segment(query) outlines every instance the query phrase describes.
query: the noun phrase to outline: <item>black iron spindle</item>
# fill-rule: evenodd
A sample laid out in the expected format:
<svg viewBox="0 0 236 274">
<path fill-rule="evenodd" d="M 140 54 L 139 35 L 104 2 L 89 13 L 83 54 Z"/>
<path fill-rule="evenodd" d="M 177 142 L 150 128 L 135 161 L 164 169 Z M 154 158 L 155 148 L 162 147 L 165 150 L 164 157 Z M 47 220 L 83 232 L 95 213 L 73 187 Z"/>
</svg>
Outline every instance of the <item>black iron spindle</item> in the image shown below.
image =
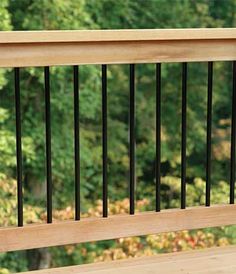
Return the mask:
<svg viewBox="0 0 236 274">
<path fill-rule="evenodd" d="M 130 164 L 130 213 L 132 216 L 135 212 L 135 65 L 131 63 L 130 68 L 130 101 L 129 126 L 130 134 L 129 138 L 130 144 L 129 150 Z"/>
<path fill-rule="evenodd" d="M 76 64 L 73 68 L 74 74 L 74 157 L 75 163 L 74 161 L 75 177 L 75 220 L 80 220 L 80 137 L 79 116 L 79 68 Z"/>
<path fill-rule="evenodd" d="M 211 180 L 211 145 L 212 125 L 212 99 L 213 79 L 213 62 L 208 62 L 208 83 L 207 94 L 208 92 L 207 101 L 207 144 L 206 163 L 206 197 L 205 204 L 206 206 L 210 206 L 210 200 Z"/>
<path fill-rule="evenodd" d="M 102 65 L 102 136 L 103 156 L 103 217 L 107 217 L 108 215 L 108 197 L 107 190 L 108 192 L 107 179 L 107 67 L 106 65 Z"/>
<path fill-rule="evenodd" d="M 51 160 L 51 121 L 50 114 L 51 116 L 50 105 L 50 74 L 49 67 L 45 67 L 44 71 L 45 81 L 45 109 L 46 123 L 45 121 L 46 129 L 46 168 L 47 188 L 47 221 L 48 223 L 52 223 L 52 181 Z"/>
<path fill-rule="evenodd" d="M 15 75 L 15 105 L 16 125 L 16 149 L 17 169 L 17 197 L 18 217 L 18 225 L 19 227 L 23 226 L 23 196 L 22 187 L 23 189 L 22 182 L 22 153 L 21 132 L 21 113 L 20 106 L 21 108 L 20 97 L 20 71 L 19 67 L 14 69 Z"/>
<path fill-rule="evenodd" d="M 160 210 L 160 194 L 161 174 L 160 176 L 161 171 L 160 167 L 161 161 L 161 64 L 159 63 L 157 64 L 156 65 L 156 211 L 159 212 Z"/>
<path fill-rule="evenodd" d="M 186 128 L 187 124 L 186 122 L 186 118 L 187 112 L 186 114 L 187 96 L 187 64 L 185 61 L 182 65 L 182 124 L 181 151 L 181 209 L 185 209 L 186 205 Z"/>
<path fill-rule="evenodd" d="M 236 61 L 233 61 L 233 77 L 232 75 L 233 81 L 232 108 L 231 130 L 231 153 L 230 172 L 230 204 L 234 204 L 235 192 L 235 154 L 236 134 Z"/>
</svg>

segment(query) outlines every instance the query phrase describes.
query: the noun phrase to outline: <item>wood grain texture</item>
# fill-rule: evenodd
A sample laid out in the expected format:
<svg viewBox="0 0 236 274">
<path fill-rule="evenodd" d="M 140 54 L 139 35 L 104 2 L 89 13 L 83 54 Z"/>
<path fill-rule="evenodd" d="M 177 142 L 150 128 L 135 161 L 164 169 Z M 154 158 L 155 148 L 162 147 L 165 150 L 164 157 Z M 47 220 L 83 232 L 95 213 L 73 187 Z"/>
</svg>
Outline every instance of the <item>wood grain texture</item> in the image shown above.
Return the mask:
<svg viewBox="0 0 236 274">
<path fill-rule="evenodd" d="M 160 212 L 150 212 L 138 213 L 134 215 L 116 215 L 105 218 L 86 218 L 79 221 L 67 221 L 50 224 L 40 224 L 28 225 L 24 227 L 0 228 L 0 252 L 53 246 L 94 241 L 119 238 L 120 237 L 125 237 L 143 235 L 182 230 L 189 229 L 194 229 L 227 225 L 236 224 L 236 205 L 219 205 L 221 206 L 199 207 L 188 208 L 184 210 L 176 209 L 164 210 Z"/>
<path fill-rule="evenodd" d="M 230 29 L 175 29 L 153 30 L 111 30 L 77 31 L 42 31 L 0 32 L 0 67 L 17 67 L 67 65 L 100 64 L 118 64 L 141 63 L 172 62 L 221 61 L 236 60 L 236 28 Z"/>
<path fill-rule="evenodd" d="M 236 273 L 236 246 L 230 246 L 226 247 L 221 247 L 190 251 L 165 254 L 161 254 L 154 256 L 130 259 L 114 261 L 112 262 L 97 263 L 85 265 L 56 268 L 45 270 L 34 271 L 25 273 L 40 274 L 54 274 L 85 273 L 108 274 L 152 274 L 168 274 L 172 273 L 179 274 L 227 274 Z"/>
<path fill-rule="evenodd" d="M 236 39 L 236 28 L 195 28 L 193 29 L 157 29 L 115 30 L 94 30 L 54 31 L 0 31 L 0 43 L 44 43 L 48 42 L 52 43 L 59 42 L 91 42 L 114 41 L 136 41 L 171 40 L 186 40 L 197 39 L 195 40 L 204 39 Z"/>
<path fill-rule="evenodd" d="M 236 60 L 236 39 L 219 39 L 217 40 L 181 40 L 177 41 L 173 40 L 167 41 L 142 41 L 102 42 L 90 42 L 46 43 L 30 43 L 8 44 L 0 44 L 0 67 L 17 67 L 42 66 L 65 65 L 98 64 L 127 64 L 131 63 L 182 62 L 211 61 Z"/>
</svg>

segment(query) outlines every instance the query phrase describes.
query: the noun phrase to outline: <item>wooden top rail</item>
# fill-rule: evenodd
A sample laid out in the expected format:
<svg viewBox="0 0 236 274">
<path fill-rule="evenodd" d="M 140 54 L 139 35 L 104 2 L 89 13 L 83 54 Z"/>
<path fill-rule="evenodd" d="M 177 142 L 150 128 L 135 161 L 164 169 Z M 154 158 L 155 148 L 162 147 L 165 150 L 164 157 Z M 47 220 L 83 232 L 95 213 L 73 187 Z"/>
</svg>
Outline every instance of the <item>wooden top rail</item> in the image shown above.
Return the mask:
<svg viewBox="0 0 236 274">
<path fill-rule="evenodd" d="M 34 31 L 0 32 L 0 67 L 17 67 L 40 66 L 65 65 L 96 64 L 118 64 L 141 63 L 172 62 L 219 61 L 236 59 L 236 27 L 229 29 L 168 29 L 160 30 L 156 29 L 152 30 L 95 30 L 87 31 L 83 30 L 77 31 Z"/>
<path fill-rule="evenodd" d="M 210 40 L 215 39 L 236 39 L 236 28 L 223 28 L 201 29 L 155 29 L 125 30 L 96 30 L 52 31 L 5 31 L 0 32 L 0 43 L 41 43 L 76 42 L 93 42 L 124 41 L 153 41 L 160 40 L 158 41 L 169 40 L 201 40 L 206 39 Z"/>
</svg>

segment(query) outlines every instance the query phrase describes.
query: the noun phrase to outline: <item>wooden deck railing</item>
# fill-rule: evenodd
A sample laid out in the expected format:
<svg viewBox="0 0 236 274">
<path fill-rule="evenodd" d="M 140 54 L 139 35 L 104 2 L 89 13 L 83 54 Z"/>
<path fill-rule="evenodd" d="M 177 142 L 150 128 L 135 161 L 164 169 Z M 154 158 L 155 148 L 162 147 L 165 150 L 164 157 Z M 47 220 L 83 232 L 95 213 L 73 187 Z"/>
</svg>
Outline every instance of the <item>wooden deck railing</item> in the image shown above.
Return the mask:
<svg viewBox="0 0 236 274">
<path fill-rule="evenodd" d="M 181 29 L 177 30 L 137 30 L 103 31 L 59 31 L 27 32 L 0 32 L 0 67 L 7 67 L 14 68 L 15 76 L 16 126 L 17 153 L 18 217 L 18 227 L 12 227 L 0 228 L 0 251 L 8 251 L 35 248 L 68 244 L 163 232 L 206 227 L 236 224 L 236 205 L 234 205 L 235 181 L 235 156 L 236 120 L 236 29 Z M 182 160 L 181 169 L 181 209 L 160 210 L 160 157 L 161 153 L 160 148 L 161 139 L 160 132 L 161 121 L 160 116 L 160 101 L 157 100 L 156 130 L 157 142 L 156 157 L 157 161 L 156 174 L 156 207 L 153 212 L 135 213 L 135 112 L 134 108 L 135 96 L 135 63 L 157 63 L 156 70 L 156 83 L 157 99 L 160 99 L 161 87 L 161 64 L 167 62 L 183 62 L 182 85 L 182 129 L 181 156 Z M 23 226 L 22 179 L 22 173 L 21 160 L 22 156 L 21 147 L 20 79 L 20 67 L 29 67 L 44 66 L 45 70 L 46 135 L 47 175 L 47 224 L 35 224 Z M 49 66 L 74 65 L 75 127 L 75 221 L 52 222 L 52 189 L 51 166 L 50 92 L 50 75 Z M 102 64 L 103 126 L 103 218 L 80 218 L 80 192 L 79 163 L 79 139 L 78 117 L 79 113 L 78 96 L 79 87 L 78 82 L 78 65 L 85 64 Z M 107 173 L 107 85 L 106 76 L 107 64 L 130 64 L 130 165 L 130 214 L 109 216 L 108 208 Z M 187 63 L 196 61 L 208 62 L 207 156 L 206 172 L 207 176 L 206 191 L 206 206 L 186 208 L 186 119 Z M 232 78 L 232 118 L 231 141 L 231 171 L 229 201 L 225 201 L 225 205 L 210 205 L 211 186 L 210 173 L 211 145 L 212 72 L 212 61 L 233 61 Z"/>
</svg>

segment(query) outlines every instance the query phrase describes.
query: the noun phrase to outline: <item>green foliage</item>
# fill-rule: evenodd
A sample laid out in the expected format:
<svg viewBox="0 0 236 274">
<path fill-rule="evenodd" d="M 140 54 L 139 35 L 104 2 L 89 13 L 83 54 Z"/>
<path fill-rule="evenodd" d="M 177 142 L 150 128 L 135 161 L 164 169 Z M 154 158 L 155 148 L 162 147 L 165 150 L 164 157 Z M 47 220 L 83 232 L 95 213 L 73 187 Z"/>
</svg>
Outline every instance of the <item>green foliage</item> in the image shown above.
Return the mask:
<svg viewBox="0 0 236 274">
<path fill-rule="evenodd" d="M 10 14 L 8 11 L 8 2 L 10 1 L 6 0 L 2 0 L 0 4 L 0 14 L 1 18 L 0 25 L 0 30 L 10 30 L 12 29 L 11 25 Z"/>
<path fill-rule="evenodd" d="M 25 254 L 22 252 L 13 252 L 9 253 L 0 253 L 0 274 L 6 274 L 18 272 L 27 271 L 27 261 L 25 258 Z"/>
<path fill-rule="evenodd" d="M 36 1 L 26 0 L 18 1 L 10 0 L 9 10 L 12 15 L 12 22 L 14 30 L 34 30 L 71 29 L 76 29 L 87 28 L 91 27 L 93 22 L 88 14 L 85 9 L 86 1 L 84 0 L 77 1 L 77 0 L 64 1 L 62 0 L 46 0 Z"/>
</svg>

